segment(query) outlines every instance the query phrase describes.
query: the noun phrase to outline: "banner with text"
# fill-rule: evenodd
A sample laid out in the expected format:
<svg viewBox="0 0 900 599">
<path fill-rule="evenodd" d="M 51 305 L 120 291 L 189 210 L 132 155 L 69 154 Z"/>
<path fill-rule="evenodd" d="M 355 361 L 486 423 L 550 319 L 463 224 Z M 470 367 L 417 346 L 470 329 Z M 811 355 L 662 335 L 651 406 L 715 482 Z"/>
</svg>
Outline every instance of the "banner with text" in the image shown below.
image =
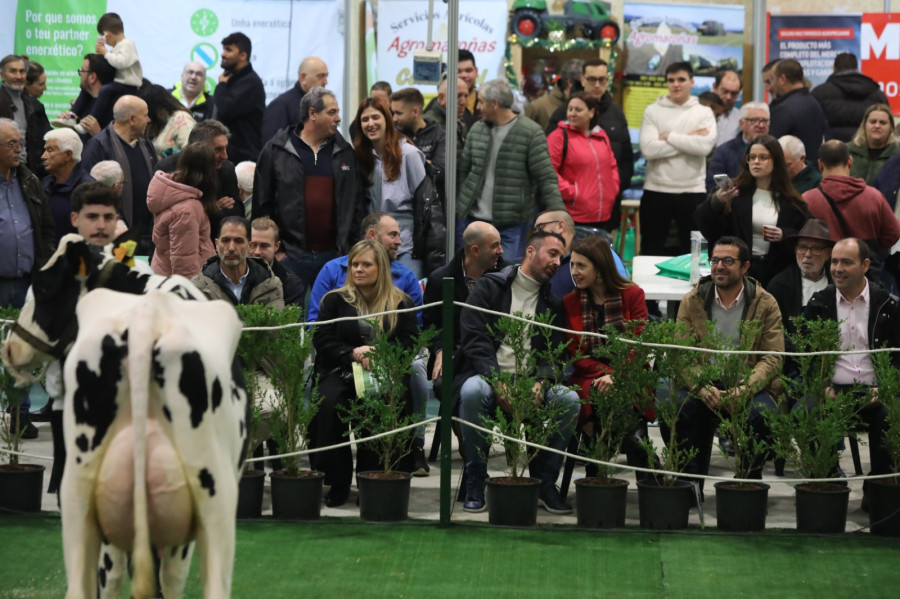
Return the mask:
<svg viewBox="0 0 900 599">
<path fill-rule="evenodd" d="M 435 86 L 412 86 L 413 56 L 415 50 L 426 49 L 428 29 L 428 2 L 424 0 L 380 0 L 378 4 L 377 21 L 377 79 L 388 81 L 395 90 L 406 87 L 417 87 L 423 94 L 434 95 L 436 91 Z M 503 76 L 507 15 L 507 3 L 503 0 L 460 0 L 459 8 L 458 48 L 470 50 L 475 57 L 479 73 L 478 83 Z M 432 37 L 434 48 L 443 52 L 446 62 L 447 38 L 447 10 L 445 4 L 436 2 L 434 6 L 433 29 Z"/>
</svg>

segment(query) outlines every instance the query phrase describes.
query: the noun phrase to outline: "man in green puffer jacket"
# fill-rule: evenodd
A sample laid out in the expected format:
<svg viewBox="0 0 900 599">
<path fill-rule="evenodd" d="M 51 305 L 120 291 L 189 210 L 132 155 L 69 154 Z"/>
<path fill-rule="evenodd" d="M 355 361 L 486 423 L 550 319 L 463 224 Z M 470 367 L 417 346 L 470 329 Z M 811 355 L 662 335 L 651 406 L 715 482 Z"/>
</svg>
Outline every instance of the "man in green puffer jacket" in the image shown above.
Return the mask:
<svg viewBox="0 0 900 599">
<path fill-rule="evenodd" d="M 513 95 L 508 83 L 500 78 L 484 83 L 478 91 L 478 102 L 483 119 L 473 125 L 467 137 L 458 169 L 459 191 L 456 204 L 458 238 L 470 222 L 479 220 L 491 223 L 500 231 L 504 253 L 514 261 L 522 255 L 527 228 L 537 210 L 565 210 L 558 186 L 558 179 L 550 160 L 545 134 L 540 126 L 530 119 L 512 112 Z"/>
</svg>

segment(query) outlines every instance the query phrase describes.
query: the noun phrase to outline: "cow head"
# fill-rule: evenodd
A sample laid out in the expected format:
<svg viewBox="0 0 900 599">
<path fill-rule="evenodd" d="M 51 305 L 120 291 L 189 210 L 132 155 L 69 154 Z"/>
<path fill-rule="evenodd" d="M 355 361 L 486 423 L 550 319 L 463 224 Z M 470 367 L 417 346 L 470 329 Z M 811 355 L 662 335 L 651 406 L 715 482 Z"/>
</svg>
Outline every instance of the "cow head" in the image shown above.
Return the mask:
<svg viewBox="0 0 900 599">
<path fill-rule="evenodd" d="M 103 278 L 105 272 L 116 266 L 127 268 L 117 262 L 107 248 L 102 248 L 88 244 L 82 237 L 76 234 L 68 234 L 61 239 L 58 248 L 43 268 L 32 275 L 32 295 L 26 303 L 8 338 L 3 344 L 0 354 L 4 365 L 20 386 L 33 382 L 37 378 L 31 373 L 37 368 L 54 358 L 62 358 L 71 346 L 77 333 L 76 306 L 80 298 Z"/>
</svg>

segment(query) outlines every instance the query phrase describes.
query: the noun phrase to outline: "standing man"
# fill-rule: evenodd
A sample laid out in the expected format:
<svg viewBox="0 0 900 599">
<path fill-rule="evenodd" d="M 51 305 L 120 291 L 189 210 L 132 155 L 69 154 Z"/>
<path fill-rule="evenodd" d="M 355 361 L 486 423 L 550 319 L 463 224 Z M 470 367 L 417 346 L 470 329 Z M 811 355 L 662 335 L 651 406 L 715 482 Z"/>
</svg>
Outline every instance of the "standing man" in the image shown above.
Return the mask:
<svg viewBox="0 0 900 599">
<path fill-rule="evenodd" d="M 300 123 L 300 116 L 299 105 L 303 95 L 313 87 L 326 87 L 328 83 L 328 67 L 319 57 L 306 57 L 300 64 L 298 70 L 298 81 L 293 87 L 280 95 L 266 107 L 262 127 L 262 141 L 264 146 L 282 127 L 295 126 Z"/>
<path fill-rule="evenodd" d="M 151 238 L 152 216 L 147 207 L 147 189 L 156 169 L 156 153 L 151 141 L 143 135 L 149 121 L 147 104 L 137 96 L 127 95 L 117 99 L 113 109 L 113 122 L 86 143 L 82 156 L 83 167 L 88 170 L 102 160 L 115 160 L 122 168 L 125 178 L 121 199 L 121 213 L 129 228 L 136 232 L 138 244 L 137 255 L 148 255 L 152 246 Z"/>
<path fill-rule="evenodd" d="M 254 70 L 250 61 L 252 46 L 250 39 L 244 33 L 236 32 L 229 35 L 222 40 L 223 48 L 221 58 L 222 73 L 219 78 L 212 102 L 213 106 L 209 116 L 222 122 L 232 132 L 231 145 L 231 156 L 235 162 L 256 159 L 262 147 L 262 125 L 266 96 L 262 81 Z"/>
<path fill-rule="evenodd" d="M 284 306 L 283 291 L 280 279 L 276 277 L 263 259 L 248 256 L 249 251 L 250 223 L 241 217 L 228 217 L 222 221 L 216 243 L 217 255 L 210 258 L 204 266 L 200 274 L 192 278 L 192 282 L 211 300 L 225 300 L 234 305 L 261 304 L 281 310 Z"/>
<path fill-rule="evenodd" d="M 554 233 L 534 232 L 529 240 L 521 266 L 508 266 L 499 272 L 485 274 L 470 293 L 467 304 L 509 314 L 515 313 L 530 316 L 551 312 L 557 325 L 563 322 L 562 302 L 550 292 L 549 281 L 556 271 L 565 249 L 564 239 Z M 460 319 L 461 342 L 459 354 L 462 358 L 456 380 L 460 396 L 459 413 L 463 420 L 480 426 L 499 409 L 508 410 L 510 406 L 502 388 L 492 387 L 488 381 L 499 372 L 509 372 L 516 366 L 511 347 L 491 333 L 499 321 L 499 316 L 475 310 L 463 310 Z M 470 427 L 463 426 L 462 433 L 465 455 L 466 498 L 463 509 L 471 513 L 485 510 L 486 457 L 490 446 L 490 438 Z M 568 444 L 580 406 L 577 394 L 553 380 L 543 380 L 535 390 L 535 397 L 540 401 L 556 401 L 565 406 L 556 422 L 556 431 L 549 441 L 549 447 L 562 451 Z M 534 468 L 540 482 L 539 504 L 553 514 L 568 514 L 573 510 L 562 498 L 556 485 L 563 457 L 555 453 L 540 452 L 535 459 Z M 544 339 L 542 335 L 534 335 L 531 350 L 543 350 Z M 551 344 L 565 343 L 564 334 L 554 330 Z M 538 370 L 546 370 L 547 364 L 537 364 Z"/>
<path fill-rule="evenodd" d="M 180 82 L 176 83 L 172 93 L 175 98 L 191 111 L 191 115 L 198 123 L 207 118 L 210 105 L 211 93 L 207 86 L 206 74 L 207 70 L 203 64 L 197 61 L 193 61 L 186 64 L 183 70 Z"/>
<path fill-rule="evenodd" d="M 23 138 L 15 122 L 10 119 L 0 118 L 0 306 L 20 309 L 24 304 L 33 271 L 40 269 L 54 252 L 56 241 L 49 204 L 44 196 L 39 180 L 21 161 Z M 24 439 L 37 438 L 38 430 L 29 420 L 30 398 L 26 395 L 20 405 L 20 430 Z"/>
<path fill-rule="evenodd" d="M 799 62 L 793 59 L 782 59 L 777 62 L 774 68 L 771 90 L 777 96 L 770 104 L 772 122 L 770 130 L 771 135 L 777 138 L 790 134 L 802 140 L 810 158 L 816 161 L 820 147 L 830 132 L 827 119 L 821 105 L 811 96 L 809 90 L 805 87 L 803 69 Z"/>
<path fill-rule="evenodd" d="M 647 162 L 643 197 L 641 201 L 642 223 L 643 228 L 640 253 L 648 255 L 679 255 L 690 252 L 690 231 L 694 228 L 693 211 L 705 198 L 706 158 L 714 147 L 717 128 L 712 110 L 700 104 L 696 97 L 691 96 L 693 81 L 693 70 L 689 63 L 679 62 L 667 66 L 665 75 L 669 94 L 658 97 L 655 103 L 645 108 L 640 133 L 640 148 Z M 678 230 L 677 244 L 674 250 L 665 246 L 673 218 Z"/>
<path fill-rule="evenodd" d="M 717 73 L 712 89 L 722 100 L 724 107 L 724 111 L 717 119 L 717 128 L 716 147 L 733 139 L 741 129 L 739 121 L 742 117 L 741 110 L 735 109 L 737 100 L 741 93 L 742 81 L 738 73 L 733 70 L 727 69 Z"/>
<path fill-rule="evenodd" d="M 72 208 L 69 197 L 79 184 L 95 180 L 81 167 L 83 144 L 77 133 L 70 129 L 62 128 L 46 132 L 44 137 L 45 145 L 42 157 L 44 168 L 48 174 L 41 182 L 53 216 L 54 229 L 58 238 L 76 231 L 71 221 Z"/>
<path fill-rule="evenodd" d="M 814 88 L 810 93 L 815 100 L 819 102 L 827 118 L 833 138 L 849 143 L 855 134 L 869 106 L 879 103 L 888 104 L 887 98 L 878 83 L 858 70 L 858 59 L 853 53 L 843 52 L 834 57 L 833 74 L 823 83 Z"/>
<path fill-rule="evenodd" d="M 769 106 L 761 102 L 750 102 L 742 105 L 740 109 L 735 111 L 740 117 L 738 134 L 725 143 L 718 144 L 707 167 L 706 180 L 707 193 L 712 193 L 716 188 L 714 175 L 725 174 L 732 178 L 736 177 L 741 171 L 745 151 L 747 146 L 754 137 L 768 134 L 770 122 L 769 113 Z"/>
<path fill-rule="evenodd" d="M 778 140 L 784 152 L 786 167 L 794 188 L 800 195 L 818 186 L 822 178 L 821 172 L 807 163 L 805 147 L 800 139 L 791 135 L 781 136 Z"/>
<path fill-rule="evenodd" d="M 466 83 L 467 91 L 466 108 L 476 121 L 482 118 L 481 110 L 478 105 L 479 101 L 476 85 L 478 81 L 478 70 L 473 53 L 465 49 L 460 49 L 458 56 L 458 77 Z"/>
<path fill-rule="evenodd" d="M 390 105 L 395 127 L 412 139 L 413 143 L 424 153 L 427 161 L 432 166 L 435 180 L 442 180 L 445 168 L 445 132 L 443 126 L 430 121 L 423 116 L 424 98 L 419 90 L 412 88 L 405 88 L 392 93 Z"/>
<path fill-rule="evenodd" d="M 748 348 L 761 352 L 784 352 L 784 338 L 780 311 L 774 298 L 754 279 L 747 276 L 750 265 L 750 248 L 738 237 L 723 236 L 717 241 L 710 254 L 711 275 L 704 278 L 682 299 L 676 320 L 687 325 L 695 338 L 700 342 L 709 334 L 708 323 L 714 321 L 716 330 L 736 347 L 741 345 L 740 321 L 759 321 L 761 328 Z M 690 393 L 678 411 L 677 428 L 682 449 L 695 449 L 696 453 L 683 471 L 687 474 L 708 474 L 713 438 L 720 419 L 717 410 L 718 403 L 734 392 L 748 393 L 754 406 L 748 419 L 756 439 L 769 439 L 770 433 L 764 417 L 766 411 L 777 410 L 777 399 L 781 394 L 781 384 L 778 378 L 782 362 L 781 356 L 769 354 L 752 354 L 747 357 L 747 365 L 753 371 L 741 389 L 727 389 L 717 382 Z M 760 479 L 765 458 L 760 456 L 751 466 L 749 478 Z M 668 431 L 663 431 L 664 440 L 669 438 Z M 663 423 L 662 428 L 668 428 L 672 423 Z M 702 491 L 703 482 L 700 478 L 699 484 Z"/>
<path fill-rule="evenodd" d="M 43 104 L 28 94 L 25 90 L 27 67 L 27 60 L 21 56 L 9 55 L 0 60 L 0 78 L 2 82 L 0 89 L 0 118 L 8 118 L 14 121 L 24 136 L 25 144 L 23 156 L 29 169 L 38 176 L 45 175 L 41 159 L 43 147 L 43 137 L 51 128 Z"/>
<path fill-rule="evenodd" d="M 478 220 L 492 223 L 501 232 L 504 254 L 515 260 L 523 254 L 525 235 L 535 209 L 535 188 L 541 196 L 537 202 L 541 209 L 564 209 L 556 173 L 550 160 L 545 134 L 535 122 L 512 111 L 513 95 L 508 83 L 500 78 L 486 83 L 478 93 L 483 119 L 474 125 L 467 139 L 458 170 L 459 190 L 456 202 L 457 230 L 461 233 L 471 221 Z"/>
<path fill-rule="evenodd" d="M 456 112 L 457 118 L 457 166 L 460 161 L 470 127 L 474 124 L 474 119 L 466 108 L 467 90 L 466 84 L 461 78 L 457 78 Z M 425 118 L 433 122 L 445 130 L 446 120 L 447 96 L 447 83 L 448 79 L 445 73 L 438 87 L 438 94 L 426 107 L 423 114 Z"/>
<path fill-rule="evenodd" d="M 324 264 L 348 252 L 353 243 L 366 209 L 366 201 L 352 148 L 337 131 L 341 121 L 338 104 L 333 92 L 320 87 L 313 87 L 304 95 L 300 105 L 301 120 L 299 126 L 282 128 L 266 145 L 257 162 L 252 208 L 253 217 L 269 216 L 278 225 L 286 255 L 283 264 L 299 276 L 307 288 L 311 287 Z"/>
<path fill-rule="evenodd" d="M 841 350 L 888 348 L 900 348 L 900 306 L 897 299 L 880 286 L 868 280 L 866 274 L 870 264 L 868 245 L 860 239 L 846 238 L 836 243 L 831 252 L 831 273 L 834 283 L 812 297 L 804 310 L 803 316 L 809 319 L 827 319 L 839 322 Z M 825 395 L 837 392 L 851 392 L 858 401 L 856 414 L 869 433 L 870 475 L 891 473 L 891 461 L 884 444 L 887 410 L 883 404 L 873 400 L 872 392 L 879 386 L 870 354 L 843 354 L 837 357 L 831 384 Z M 900 354 L 892 352 L 893 368 L 900 368 Z M 867 511 L 867 486 L 864 482 L 863 510 Z"/>
<path fill-rule="evenodd" d="M 900 239 L 900 223 L 884 197 L 877 189 L 866 185 L 865 179 L 850 176 L 852 161 L 847 145 L 839 140 L 830 140 L 823 145 L 819 153 L 818 164 L 823 176 L 820 186 L 802 194 L 813 217 L 825 221 L 830 232 L 832 240 L 837 241 L 849 237 L 854 237 L 870 242 L 881 252 L 888 250 Z"/>
<path fill-rule="evenodd" d="M 608 89 L 610 76 L 608 64 L 602 58 L 587 59 L 582 65 L 581 84 L 585 92 L 597 101 L 599 113 L 599 124 L 609 137 L 610 145 L 616 160 L 620 182 L 620 186 L 610 218 L 607 222 L 600 224 L 602 228 L 611 231 L 618 229 L 621 218 L 621 209 L 622 193 L 630 187 L 634 169 L 634 155 L 626 118 L 621 108 L 617 105 Z M 566 107 L 564 103 L 553 114 L 546 129 L 547 136 L 556 128 L 558 122 L 566 120 Z"/>
<path fill-rule="evenodd" d="M 249 255 L 255 258 L 263 259 L 275 275 L 281 281 L 285 303 L 297 305 L 302 307 L 306 290 L 298 276 L 284 267 L 275 257 L 276 252 L 280 249 L 281 245 L 277 224 L 266 216 L 252 220 L 251 225 L 251 239 L 249 247 Z M 238 168 L 242 165 L 247 163 L 241 163 Z"/>
</svg>

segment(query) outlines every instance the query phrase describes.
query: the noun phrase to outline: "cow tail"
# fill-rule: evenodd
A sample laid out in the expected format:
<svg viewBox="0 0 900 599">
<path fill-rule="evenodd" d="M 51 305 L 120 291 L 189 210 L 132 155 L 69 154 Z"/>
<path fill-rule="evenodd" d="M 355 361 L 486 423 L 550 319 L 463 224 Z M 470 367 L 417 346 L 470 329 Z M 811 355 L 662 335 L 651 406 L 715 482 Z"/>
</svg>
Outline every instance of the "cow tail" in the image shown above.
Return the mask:
<svg viewBox="0 0 900 599">
<path fill-rule="evenodd" d="M 134 436 L 134 541 L 132 549 L 132 596 L 136 598 L 154 597 L 156 593 L 155 571 L 149 531 L 147 489 L 147 460 L 146 433 L 148 414 L 152 350 L 156 340 L 156 323 L 159 316 L 153 308 L 154 301 L 146 301 L 141 304 L 142 314 L 132 320 L 128 338 L 129 368 L 129 378 Z"/>
</svg>

